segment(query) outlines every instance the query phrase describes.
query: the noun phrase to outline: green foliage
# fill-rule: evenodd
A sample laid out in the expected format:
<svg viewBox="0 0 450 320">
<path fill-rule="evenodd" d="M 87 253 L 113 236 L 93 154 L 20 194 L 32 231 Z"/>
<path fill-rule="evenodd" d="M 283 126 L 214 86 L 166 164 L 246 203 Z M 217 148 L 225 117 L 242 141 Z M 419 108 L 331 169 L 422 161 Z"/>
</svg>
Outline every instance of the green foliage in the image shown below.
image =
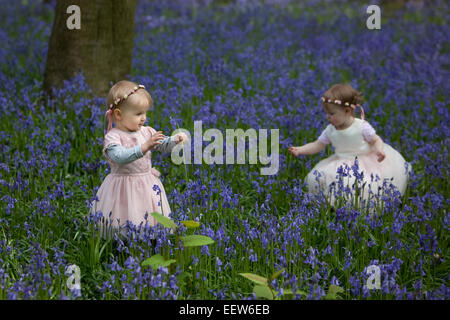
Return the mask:
<svg viewBox="0 0 450 320">
<path fill-rule="evenodd" d="M 187 228 L 192 229 L 198 228 L 200 225 L 200 223 L 196 221 L 190 220 L 184 220 L 186 221 L 181 221 L 181 223 L 187 227 Z"/>
<path fill-rule="evenodd" d="M 176 229 L 177 227 L 175 223 L 170 219 L 162 215 L 157 212 L 154 212 L 150 214 L 157 220 L 157 222 L 163 225 L 164 227 L 169 228 Z"/>
<path fill-rule="evenodd" d="M 193 247 L 209 245 L 214 243 L 214 242 L 210 237 L 202 235 L 189 235 L 187 236 L 181 237 L 181 241 L 182 241 L 184 247 Z"/>
<path fill-rule="evenodd" d="M 325 299 L 330 300 L 335 300 L 338 298 L 338 294 L 344 292 L 344 289 L 338 286 L 331 284 L 325 297 Z"/>
<path fill-rule="evenodd" d="M 257 298 L 264 298 L 269 300 L 282 299 L 279 296 L 280 292 L 276 291 L 271 284 L 271 282 L 280 276 L 285 270 L 284 268 L 273 273 L 271 277 L 270 276 L 270 281 L 266 278 L 256 274 L 250 273 L 240 273 L 238 274 L 254 283 L 253 292 Z M 292 290 L 285 289 L 283 292 L 283 296 L 287 296 L 294 294 Z M 299 294 L 306 295 L 305 291 L 297 290 L 296 293 Z"/>
<path fill-rule="evenodd" d="M 255 274 L 249 273 L 242 273 L 238 274 L 240 275 L 259 285 L 264 286 L 268 286 L 268 280 L 265 278 L 261 276 Z"/>
<path fill-rule="evenodd" d="M 164 257 L 159 254 L 155 254 L 157 255 L 154 255 L 144 261 L 143 261 L 141 265 L 144 267 L 147 266 L 151 266 L 153 270 L 155 270 L 160 266 L 167 267 L 176 262 L 176 260 L 174 259 L 164 259 Z"/>
</svg>

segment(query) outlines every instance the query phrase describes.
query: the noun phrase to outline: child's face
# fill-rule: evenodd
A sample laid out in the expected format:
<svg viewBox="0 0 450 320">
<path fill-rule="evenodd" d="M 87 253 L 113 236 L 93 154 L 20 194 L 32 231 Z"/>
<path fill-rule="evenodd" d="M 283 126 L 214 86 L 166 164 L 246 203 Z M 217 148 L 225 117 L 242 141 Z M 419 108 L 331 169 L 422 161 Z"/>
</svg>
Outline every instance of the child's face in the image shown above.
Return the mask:
<svg viewBox="0 0 450 320">
<path fill-rule="evenodd" d="M 351 118 L 352 114 L 349 108 L 348 107 L 344 108 L 336 105 L 330 104 L 324 104 L 323 107 L 327 115 L 327 120 L 334 126 L 339 129 L 340 128 L 346 125 Z"/>
<path fill-rule="evenodd" d="M 146 120 L 146 114 L 150 107 L 147 103 L 131 103 L 127 107 L 122 110 L 120 110 L 120 114 L 116 116 L 117 120 L 117 125 L 119 129 L 133 132 L 141 129 L 144 124 Z"/>
</svg>

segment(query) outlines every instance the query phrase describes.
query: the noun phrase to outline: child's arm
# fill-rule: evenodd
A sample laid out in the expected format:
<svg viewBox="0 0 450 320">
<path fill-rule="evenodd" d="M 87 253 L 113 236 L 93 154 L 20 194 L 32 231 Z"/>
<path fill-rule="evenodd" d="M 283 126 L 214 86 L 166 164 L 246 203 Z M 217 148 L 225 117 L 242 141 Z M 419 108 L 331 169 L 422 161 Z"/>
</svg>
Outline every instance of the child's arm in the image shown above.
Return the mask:
<svg viewBox="0 0 450 320">
<path fill-rule="evenodd" d="M 158 151 L 162 153 L 170 152 L 177 143 L 177 136 L 165 136 L 163 140 L 161 140 L 161 144 L 158 145 L 153 148 L 153 150 Z"/>
<path fill-rule="evenodd" d="M 368 142 L 375 151 L 378 158 L 378 162 L 380 162 L 384 160 L 385 158 L 384 148 L 384 144 L 381 138 L 377 135 L 375 135 L 370 142 Z"/>
<path fill-rule="evenodd" d="M 163 153 L 171 152 L 175 145 L 181 142 L 186 141 L 188 140 L 187 136 L 183 133 L 178 133 L 178 134 L 168 137 L 170 136 L 165 136 L 163 140 L 161 140 L 161 144 L 156 145 L 153 150 L 159 151 Z"/>
<path fill-rule="evenodd" d="M 138 145 L 130 148 L 126 148 L 118 144 L 114 145 L 110 145 L 106 150 L 106 152 L 109 158 L 114 162 L 118 164 L 126 164 L 136 160 L 142 157 L 143 157 L 142 151 L 141 149 L 141 145 Z"/>
<path fill-rule="evenodd" d="M 378 162 L 379 162 L 383 161 L 385 157 L 384 148 L 384 144 L 382 140 L 376 133 L 375 129 L 366 121 L 364 121 L 362 127 L 362 133 L 364 138 L 369 144 L 374 151 L 375 151 L 378 158 Z"/>
<path fill-rule="evenodd" d="M 318 140 L 315 141 L 307 144 L 300 147 L 295 147 L 291 146 L 288 150 L 289 152 L 295 156 L 304 155 L 312 155 L 318 153 L 323 150 L 326 146 L 327 145 L 323 143 Z"/>
<path fill-rule="evenodd" d="M 142 153 L 145 154 L 148 150 L 152 150 L 163 152 L 161 153 L 169 152 L 173 149 L 175 145 L 181 142 L 188 140 L 187 136 L 183 133 L 179 133 L 173 136 L 166 136 L 162 134 L 162 131 L 158 131 L 148 140 L 142 145 Z"/>
</svg>

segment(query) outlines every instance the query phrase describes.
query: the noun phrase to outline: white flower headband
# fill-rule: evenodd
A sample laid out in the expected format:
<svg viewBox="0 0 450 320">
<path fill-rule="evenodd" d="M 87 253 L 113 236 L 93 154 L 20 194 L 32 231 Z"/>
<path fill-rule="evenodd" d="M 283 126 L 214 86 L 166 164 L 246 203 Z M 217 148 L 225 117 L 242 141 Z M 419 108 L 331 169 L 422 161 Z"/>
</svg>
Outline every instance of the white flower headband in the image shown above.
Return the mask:
<svg viewBox="0 0 450 320">
<path fill-rule="evenodd" d="M 348 106 L 352 108 L 353 109 L 357 108 L 355 107 L 360 107 L 361 111 L 361 119 L 364 120 L 364 110 L 360 104 L 350 104 L 349 102 L 345 102 L 345 103 L 340 100 L 338 100 L 326 99 L 325 97 L 321 97 L 321 101 L 340 105 Z"/>
<path fill-rule="evenodd" d="M 351 104 L 348 102 L 343 103 L 341 100 L 337 100 L 327 99 L 325 97 L 321 97 L 322 102 L 325 102 L 332 103 L 340 105 L 344 104 L 345 106 L 349 106 L 354 109 L 358 106 L 361 106 L 358 104 Z"/>
<path fill-rule="evenodd" d="M 127 99 L 127 98 L 138 90 L 141 89 L 145 89 L 145 86 L 141 84 L 138 84 L 140 85 L 134 87 L 128 94 L 126 94 L 121 98 L 117 98 L 114 102 L 109 105 L 109 109 L 111 109 L 114 107 L 115 107 L 121 102 Z"/>
</svg>

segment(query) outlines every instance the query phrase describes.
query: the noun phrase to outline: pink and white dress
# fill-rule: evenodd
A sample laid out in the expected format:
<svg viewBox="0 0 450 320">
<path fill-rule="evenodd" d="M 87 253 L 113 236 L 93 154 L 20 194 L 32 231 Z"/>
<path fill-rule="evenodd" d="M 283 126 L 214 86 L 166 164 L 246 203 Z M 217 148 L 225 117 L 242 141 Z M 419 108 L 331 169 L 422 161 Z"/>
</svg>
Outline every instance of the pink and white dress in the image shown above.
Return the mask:
<svg viewBox="0 0 450 320">
<path fill-rule="evenodd" d="M 346 164 L 350 167 L 354 164 L 356 156 L 357 157 L 359 168 L 359 172 L 363 171 L 363 181 L 361 185 L 366 184 L 362 195 L 363 199 L 368 199 L 369 193 L 369 188 L 375 195 L 378 194 L 378 187 L 382 187 L 384 179 L 389 179 L 389 182 L 396 186 L 402 195 L 406 189 L 410 164 L 405 161 L 401 154 L 389 145 L 384 142 L 384 150 L 386 157 L 382 162 L 378 162 L 376 154 L 369 143 L 377 133 L 367 121 L 355 118 L 351 126 L 345 129 L 341 130 L 336 129 L 333 125 L 329 124 L 318 139 L 322 143 L 327 144 L 331 143 L 335 150 L 335 154 L 318 162 L 306 177 L 308 188 L 310 192 L 315 193 L 322 191 L 326 194 L 329 192 L 330 186 L 333 182 L 338 183 L 337 172 L 339 167 Z M 344 184 L 352 186 L 356 179 L 353 174 L 353 170 L 350 170 L 350 175 L 344 178 Z M 379 177 L 379 181 L 374 181 L 377 180 L 376 175 Z"/>
<path fill-rule="evenodd" d="M 104 218 L 110 219 L 110 225 L 114 227 L 125 226 L 127 219 L 137 226 L 141 223 L 145 224 L 145 214 L 148 213 L 147 221 L 149 226 L 154 226 L 157 222 L 151 215 L 152 212 L 158 212 L 168 217 L 171 212 L 164 188 L 159 178 L 160 174 L 159 171 L 152 167 L 151 158 L 151 151 L 149 151 L 141 158 L 126 164 L 118 164 L 112 161 L 108 156 L 106 149 L 112 145 L 120 145 L 126 148 L 129 148 L 145 142 L 157 131 L 150 127 L 142 127 L 141 130 L 134 132 L 126 132 L 116 128 L 112 128 L 106 135 L 103 151 L 112 171 L 106 176 L 97 193 L 98 201 L 94 200 L 90 213 L 101 211 Z"/>
</svg>

